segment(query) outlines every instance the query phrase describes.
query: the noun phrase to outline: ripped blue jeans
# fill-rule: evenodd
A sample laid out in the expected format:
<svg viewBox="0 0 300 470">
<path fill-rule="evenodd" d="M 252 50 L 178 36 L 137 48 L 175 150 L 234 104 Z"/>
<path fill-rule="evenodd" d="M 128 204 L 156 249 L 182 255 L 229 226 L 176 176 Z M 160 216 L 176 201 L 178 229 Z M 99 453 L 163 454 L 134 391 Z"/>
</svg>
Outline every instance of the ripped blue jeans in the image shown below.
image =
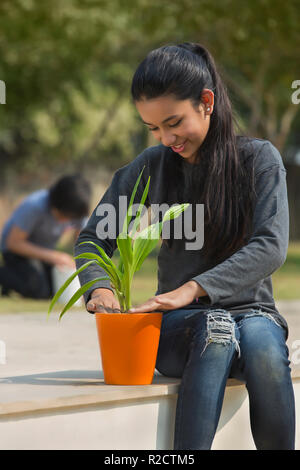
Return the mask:
<svg viewBox="0 0 300 470">
<path fill-rule="evenodd" d="M 233 377 L 243 381 L 246 385 L 249 397 L 251 429 L 256 448 L 260 450 L 279 450 L 286 449 L 293 450 L 295 445 L 295 411 L 293 387 L 291 379 L 285 331 L 271 315 L 260 310 L 254 310 L 233 317 L 228 311 L 221 309 L 200 311 L 179 309 L 164 313 L 157 359 L 156 368 L 163 375 L 182 378 L 178 395 L 175 426 L 174 449 L 210 449 L 216 432 L 221 411 L 227 379 Z"/>
</svg>

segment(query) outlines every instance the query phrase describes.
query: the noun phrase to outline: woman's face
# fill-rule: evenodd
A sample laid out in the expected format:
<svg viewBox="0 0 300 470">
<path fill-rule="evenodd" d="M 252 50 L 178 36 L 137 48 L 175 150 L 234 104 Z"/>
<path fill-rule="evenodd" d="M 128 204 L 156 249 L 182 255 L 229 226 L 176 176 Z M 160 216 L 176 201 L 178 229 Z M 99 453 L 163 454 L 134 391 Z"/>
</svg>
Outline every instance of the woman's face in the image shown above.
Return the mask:
<svg viewBox="0 0 300 470">
<path fill-rule="evenodd" d="M 175 152 L 179 154 L 190 163 L 194 163 L 197 152 L 206 137 L 210 123 L 210 117 L 213 107 L 213 92 L 209 90 L 203 90 L 202 101 L 196 108 L 189 99 L 185 100 L 178 100 L 172 95 L 163 96 L 152 99 L 143 99 L 135 103 L 137 109 L 143 121 L 152 133 L 155 138 L 164 145 L 171 148 Z"/>
</svg>

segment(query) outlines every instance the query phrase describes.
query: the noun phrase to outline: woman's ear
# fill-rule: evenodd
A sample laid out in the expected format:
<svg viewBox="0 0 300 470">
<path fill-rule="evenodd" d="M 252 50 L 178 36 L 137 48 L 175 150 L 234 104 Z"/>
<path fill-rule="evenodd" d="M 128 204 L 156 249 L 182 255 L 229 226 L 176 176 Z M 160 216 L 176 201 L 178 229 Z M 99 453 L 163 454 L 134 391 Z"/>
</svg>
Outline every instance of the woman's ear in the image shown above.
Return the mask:
<svg viewBox="0 0 300 470">
<path fill-rule="evenodd" d="M 209 115 L 212 114 L 213 110 L 214 102 L 214 93 L 209 89 L 203 89 L 201 99 L 201 104 L 204 108 L 204 110 L 205 114 Z"/>
</svg>

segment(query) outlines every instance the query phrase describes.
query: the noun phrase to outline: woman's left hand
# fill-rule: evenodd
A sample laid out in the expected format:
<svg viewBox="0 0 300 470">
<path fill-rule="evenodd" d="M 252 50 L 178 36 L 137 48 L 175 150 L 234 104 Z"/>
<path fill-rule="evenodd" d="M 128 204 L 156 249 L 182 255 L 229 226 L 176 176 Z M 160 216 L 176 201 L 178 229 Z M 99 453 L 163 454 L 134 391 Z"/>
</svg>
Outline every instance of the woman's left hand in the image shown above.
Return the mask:
<svg viewBox="0 0 300 470">
<path fill-rule="evenodd" d="M 130 309 L 128 313 L 143 313 L 155 311 L 161 311 L 172 310 L 177 309 L 183 307 L 192 303 L 195 298 L 207 295 L 207 294 L 197 282 L 192 280 L 193 281 L 189 281 L 178 288 L 172 291 L 162 294 L 155 296 L 139 306 Z"/>
</svg>

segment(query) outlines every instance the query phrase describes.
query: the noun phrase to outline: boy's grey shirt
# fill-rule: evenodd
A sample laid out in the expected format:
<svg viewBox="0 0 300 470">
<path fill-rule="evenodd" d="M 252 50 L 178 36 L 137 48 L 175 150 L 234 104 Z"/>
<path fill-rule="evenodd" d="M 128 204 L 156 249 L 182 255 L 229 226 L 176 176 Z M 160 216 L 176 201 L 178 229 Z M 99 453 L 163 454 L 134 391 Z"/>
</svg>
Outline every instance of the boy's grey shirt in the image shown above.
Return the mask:
<svg viewBox="0 0 300 470">
<path fill-rule="evenodd" d="M 1 251 L 7 251 L 6 240 L 13 226 L 17 227 L 28 233 L 28 241 L 44 248 L 54 249 L 59 239 L 66 229 L 70 228 L 79 230 L 83 228 L 88 218 L 83 217 L 64 222 L 60 222 L 52 215 L 51 211 L 49 189 L 40 189 L 30 194 L 21 201 L 4 225 L 1 236 L 0 247 Z"/>
<path fill-rule="evenodd" d="M 201 250 L 185 250 L 185 240 L 174 240 L 171 249 L 163 242 L 158 257 L 158 286 L 156 294 L 168 292 L 193 279 L 201 285 L 208 295 L 191 304 L 189 308 L 207 309 L 223 308 L 235 315 L 255 309 L 260 309 L 273 315 L 288 332 L 287 323 L 277 310 L 273 296 L 271 275 L 284 263 L 287 253 L 289 237 L 289 218 L 286 182 L 286 171 L 279 152 L 269 141 L 258 139 L 249 139 L 243 146 L 243 151 L 254 159 L 256 202 L 254 212 L 252 233 L 247 244 L 241 248 L 223 262 L 216 264 L 205 261 Z M 162 204 L 166 202 L 166 193 L 163 180 L 164 169 L 171 158 L 181 158 L 169 148 L 162 145 L 158 145 L 145 150 L 130 163 L 116 172 L 110 185 L 82 231 L 75 246 L 75 255 L 89 251 L 99 254 L 92 244 L 78 245 L 84 241 L 92 241 L 103 247 L 110 257 L 116 248 L 116 240 L 112 238 L 100 239 L 97 235 L 97 226 L 101 220 L 105 215 L 97 216 L 97 210 L 106 203 L 113 204 L 118 215 L 120 194 L 128 197 L 128 203 L 134 186 L 140 171 L 145 167 L 136 200 L 138 203 L 149 176 L 151 177 L 148 199 L 149 204 Z M 95 263 L 80 273 L 79 278 L 82 285 L 96 277 L 106 276 L 105 272 Z M 84 294 L 85 302 L 89 300 L 92 290 L 101 287 L 110 288 L 110 281 L 99 281 Z M 76 261 L 77 269 L 88 260 L 80 259 Z M 117 235 L 120 229 L 117 223 Z"/>
</svg>

